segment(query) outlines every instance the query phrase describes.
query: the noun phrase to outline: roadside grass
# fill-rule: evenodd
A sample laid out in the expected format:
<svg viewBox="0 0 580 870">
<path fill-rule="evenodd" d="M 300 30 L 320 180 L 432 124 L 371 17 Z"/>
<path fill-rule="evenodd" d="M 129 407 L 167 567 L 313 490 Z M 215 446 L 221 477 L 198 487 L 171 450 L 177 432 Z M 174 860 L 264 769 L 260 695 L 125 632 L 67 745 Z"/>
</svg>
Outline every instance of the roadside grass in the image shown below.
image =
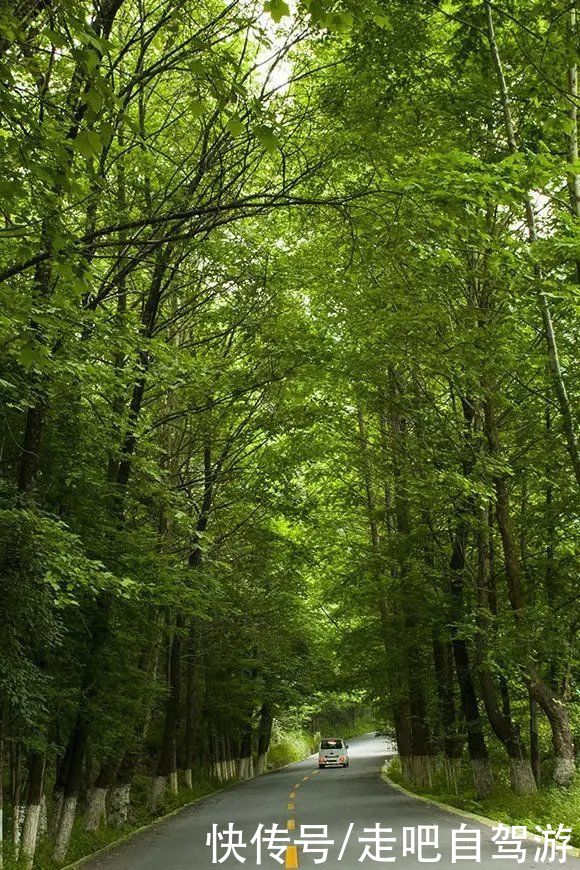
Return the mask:
<svg viewBox="0 0 580 870">
<path fill-rule="evenodd" d="M 284 732 L 277 741 L 271 744 L 268 754 L 268 769 L 270 770 L 278 768 L 290 763 L 300 761 L 312 754 L 316 749 L 312 736 L 302 731 Z"/>
<path fill-rule="evenodd" d="M 466 765 L 462 765 L 457 784 L 457 792 L 451 788 L 442 769 L 435 770 L 431 789 L 425 790 L 416 788 L 403 777 L 399 760 L 395 758 L 386 769 L 389 778 L 413 792 L 449 805 L 511 825 L 525 825 L 530 833 L 537 833 L 536 826 L 542 828 L 549 824 L 555 828 L 560 824 L 572 829 L 571 846 L 580 847 L 580 774 L 569 789 L 563 789 L 548 785 L 542 787 L 533 795 L 523 796 L 517 795 L 511 790 L 505 769 L 494 770 L 496 786 L 493 795 L 484 800 L 476 800 L 469 770 Z"/>
</svg>

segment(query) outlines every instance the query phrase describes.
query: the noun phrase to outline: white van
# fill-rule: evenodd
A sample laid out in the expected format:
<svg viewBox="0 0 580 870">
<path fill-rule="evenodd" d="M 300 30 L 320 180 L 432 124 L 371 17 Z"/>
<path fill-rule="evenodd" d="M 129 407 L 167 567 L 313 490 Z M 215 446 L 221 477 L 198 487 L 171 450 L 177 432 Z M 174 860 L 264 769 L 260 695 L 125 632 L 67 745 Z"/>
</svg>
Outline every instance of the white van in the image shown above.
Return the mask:
<svg viewBox="0 0 580 870">
<path fill-rule="evenodd" d="M 341 766 L 345 768 L 349 766 L 348 744 L 339 738 L 326 738 L 321 741 L 319 747 L 319 768 L 324 768 L 333 766 L 337 767 Z"/>
</svg>

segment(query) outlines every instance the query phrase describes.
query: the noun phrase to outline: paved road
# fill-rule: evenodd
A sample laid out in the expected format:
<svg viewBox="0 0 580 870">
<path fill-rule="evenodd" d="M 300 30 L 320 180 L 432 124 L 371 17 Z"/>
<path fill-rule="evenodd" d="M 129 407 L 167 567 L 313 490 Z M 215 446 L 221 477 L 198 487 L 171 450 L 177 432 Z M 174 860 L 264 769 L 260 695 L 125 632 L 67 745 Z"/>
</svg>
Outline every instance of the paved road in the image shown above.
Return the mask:
<svg viewBox="0 0 580 870">
<path fill-rule="evenodd" d="M 550 866 L 535 861 L 536 843 L 524 842 L 527 851 L 525 863 L 518 864 L 514 859 L 493 860 L 498 848 L 491 841 L 491 829 L 408 797 L 389 787 L 381 780 L 380 769 L 387 750 L 386 742 L 369 735 L 350 740 L 350 768 L 318 771 L 316 759 L 312 758 L 208 798 L 85 866 L 91 870 L 206 870 L 220 865 L 225 867 L 306 868 L 321 867 L 331 870 L 400 865 L 407 870 L 424 865 L 418 860 L 417 849 L 403 857 L 403 827 L 414 828 L 416 839 L 418 826 L 438 826 L 439 848 L 425 847 L 422 859 L 431 859 L 440 853 L 439 869 L 452 865 L 452 831 L 465 822 L 468 831 L 478 831 L 481 838 L 481 860 L 476 864 L 471 845 L 456 863 L 461 867 L 479 867 L 485 870 L 512 870 L 517 866 L 526 868 Z M 272 858 L 265 843 L 259 865 L 256 854 L 256 844 L 250 843 L 259 825 L 269 828 L 275 823 L 281 828 L 295 828 L 286 835 L 297 840 L 302 839 L 301 825 L 327 825 L 328 853 L 314 852 L 302 843 L 285 850 L 282 843 L 281 864 Z M 206 844 L 208 833 L 225 831 L 230 823 L 246 845 L 238 850 L 238 855 L 246 859 L 243 864 L 224 849 L 224 839 L 216 846 L 216 863 L 212 863 L 212 846 Z M 371 831 L 378 823 L 384 830 L 383 837 L 395 836 L 395 842 L 385 842 L 392 850 L 377 851 L 375 834 Z M 580 860 L 568 857 L 567 864 L 574 870 L 580 870 Z M 371 852 L 361 861 L 365 848 Z M 349 828 L 351 832 L 345 847 L 344 842 Z M 370 837 L 368 844 L 358 838 Z"/>
</svg>

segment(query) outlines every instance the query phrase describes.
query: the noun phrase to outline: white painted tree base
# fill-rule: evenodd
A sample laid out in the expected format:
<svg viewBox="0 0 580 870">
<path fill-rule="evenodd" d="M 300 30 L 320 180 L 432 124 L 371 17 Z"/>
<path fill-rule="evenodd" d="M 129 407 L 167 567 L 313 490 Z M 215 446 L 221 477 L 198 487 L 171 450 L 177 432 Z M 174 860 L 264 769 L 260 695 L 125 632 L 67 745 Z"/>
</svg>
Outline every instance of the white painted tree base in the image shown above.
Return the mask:
<svg viewBox="0 0 580 870">
<path fill-rule="evenodd" d="M 153 780 L 151 791 L 150 806 L 151 811 L 154 812 L 158 809 L 159 805 L 163 802 L 167 785 L 166 777 L 162 776 L 156 776 Z"/>
<path fill-rule="evenodd" d="M 575 775 L 576 767 L 574 758 L 560 758 L 555 758 L 555 763 L 553 777 L 555 783 L 560 786 L 567 787 L 572 783 Z"/>
<path fill-rule="evenodd" d="M 523 795 L 534 794 L 537 790 L 537 788 L 530 761 L 526 759 L 509 759 L 510 769 L 510 779 L 512 788 L 516 794 Z"/>
<path fill-rule="evenodd" d="M 106 824 L 106 801 L 108 789 L 99 787 L 90 788 L 87 794 L 87 806 L 85 824 L 86 831 L 93 832 L 98 830 L 102 823 Z"/>
<path fill-rule="evenodd" d="M 121 827 L 127 823 L 130 804 L 130 797 L 131 787 L 130 783 L 125 783 L 111 787 L 109 796 L 108 819 L 110 825 L 117 828 Z"/>
<path fill-rule="evenodd" d="M 264 774 L 266 770 L 267 762 L 267 753 L 261 753 L 257 758 L 255 773 L 256 778 Z"/>
<path fill-rule="evenodd" d="M 28 870 L 32 868 L 37 845 L 41 810 L 40 804 L 27 805 L 21 837 L 20 852 L 24 866 Z"/>
<path fill-rule="evenodd" d="M 471 759 L 471 765 L 476 795 L 480 799 L 485 798 L 490 796 L 493 790 L 494 783 L 492 770 L 489 760 L 483 759 Z"/>
<path fill-rule="evenodd" d="M 76 812 L 77 798 L 75 795 L 64 799 L 53 855 L 54 860 L 58 863 L 64 862 L 67 853 L 71 835 Z"/>
</svg>

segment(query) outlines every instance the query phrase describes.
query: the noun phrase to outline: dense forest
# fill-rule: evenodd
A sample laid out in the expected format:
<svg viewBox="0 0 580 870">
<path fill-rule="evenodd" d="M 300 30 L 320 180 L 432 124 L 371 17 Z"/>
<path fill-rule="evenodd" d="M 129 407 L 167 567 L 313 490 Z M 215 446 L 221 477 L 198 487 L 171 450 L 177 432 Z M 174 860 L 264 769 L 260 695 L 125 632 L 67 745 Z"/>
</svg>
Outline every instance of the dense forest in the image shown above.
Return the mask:
<svg viewBox="0 0 580 870">
<path fill-rule="evenodd" d="M 402 777 L 423 790 L 440 774 L 483 799 L 504 781 L 520 796 L 548 787 L 573 795 L 580 738 L 579 448 L 576 417 L 579 399 L 580 168 L 578 135 L 580 32 L 575 0 L 268 0 L 4 0 L 0 7 L 0 277 L 0 405 L 0 794 L 4 800 L 4 862 L 67 861 L 75 836 L 130 826 L 138 800 L 153 814 L 200 786 L 264 773 L 271 745 L 288 727 L 313 731 L 329 700 L 369 706 L 378 724 L 396 733 Z"/>
</svg>

